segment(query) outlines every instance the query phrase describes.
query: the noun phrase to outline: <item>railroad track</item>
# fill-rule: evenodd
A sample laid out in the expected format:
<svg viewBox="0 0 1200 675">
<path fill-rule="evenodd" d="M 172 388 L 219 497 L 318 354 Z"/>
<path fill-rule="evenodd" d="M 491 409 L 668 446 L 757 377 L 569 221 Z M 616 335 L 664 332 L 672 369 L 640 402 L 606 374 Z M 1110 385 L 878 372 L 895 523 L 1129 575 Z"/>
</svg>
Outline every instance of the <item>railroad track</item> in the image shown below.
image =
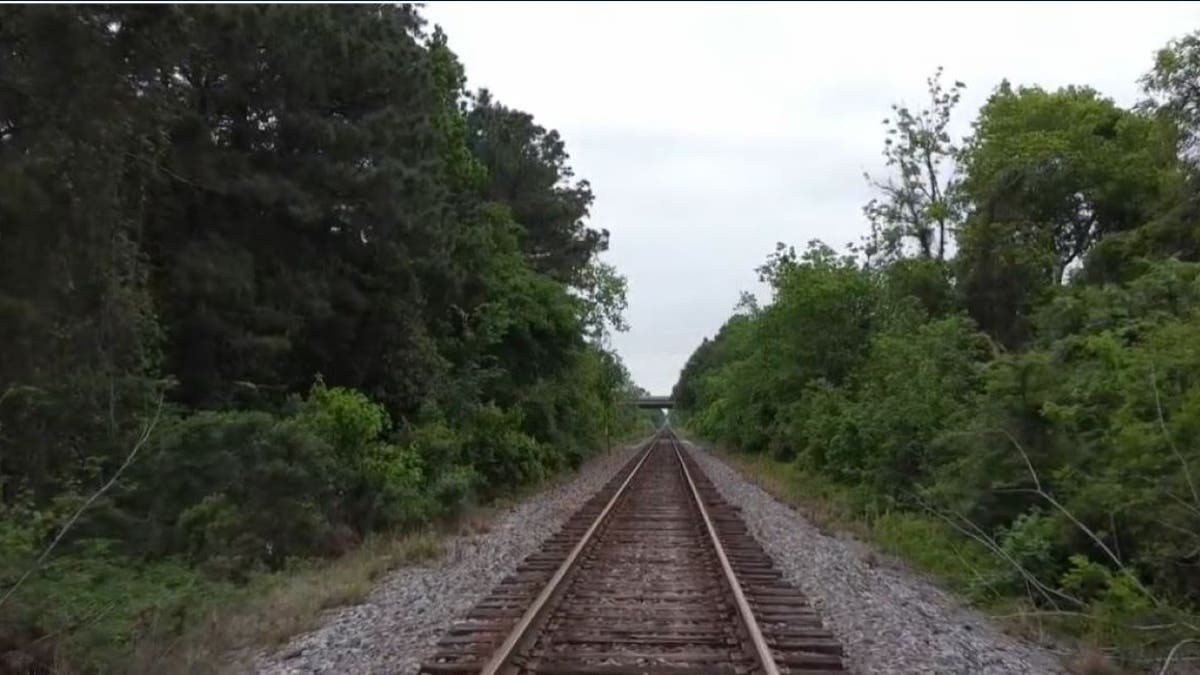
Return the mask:
<svg viewBox="0 0 1200 675">
<path fill-rule="evenodd" d="M 736 509 L 724 501 L 670 429 L 660 430 L 624 468 L 465 617 L 452 625 L 420 672 L 446 674 L 549 673 L 587 675 L 629 675 L 691 672 L 714 673 L 844 673 L 842 650 L 801 593 L 788 584 L 746 528 Z"/>
</svg>

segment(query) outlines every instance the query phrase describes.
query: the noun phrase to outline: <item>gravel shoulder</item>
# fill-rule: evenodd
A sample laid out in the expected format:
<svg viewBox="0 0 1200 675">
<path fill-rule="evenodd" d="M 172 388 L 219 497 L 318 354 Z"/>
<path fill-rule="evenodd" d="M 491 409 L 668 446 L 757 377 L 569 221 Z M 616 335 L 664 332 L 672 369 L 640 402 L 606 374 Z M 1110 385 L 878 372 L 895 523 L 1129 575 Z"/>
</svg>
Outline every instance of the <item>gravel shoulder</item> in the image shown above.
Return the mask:
<svg viewBox="0 0 1200 675">
<path fill-rule="evenodd" d="M 984 617 L 928 581 L 902 570 L 868 564 L 870 548 L 858 542 L 824 535 L 791 508 L 779 502 L 713 455 L 685 443 L 722 495 L 741 510 L 746 523 L 788 579 L 807 594 L 846 649 L 848 665 L 857 673 L 1024 674 L 1064 672 L 1054 654 L 1006 635 Z M 257 655 L 248 671 L 275 674 L 340 673 L 412 673 L 434 649 L 436 640 L 454 619 L 466 613 L 598 490 L 636 451 L 631 446 L 586 464 L 575 476 L 497 515 L 487 533 L 449 537 L 444 543 L 445 555 L 428 565 L 398 569 L 384 579 L 363 604 L 330 610 L 319 629 L 296 637 L 278 650 Z"/>
<path fill-rule="evenodd" d="M 363 604 L 331 610 L 319 630 L 298 636 L 273 653 L 257 655 L 249 671 L 276 674 L 335 673 L 415 673 L 421 661 L 434 651 L 435 642 L 454 619 L 464 614 L 553 533 L 632 457 L 637 447 L 630 446 L 586 463 L 574 478 L 550 488 L 496 516 L 488 533 L 451 537 L 444 542 L 445 555 L 428 565 L 398 569 L 380 582 Z"/>
<path fill-rule="evenodd" d="M 856 673 L 1025 674 L 1065 672 L 1054 654 L 1004 634 L 982 614 L 965 607 L 950 594 L 912 573 L 868 564 L 869 547 L 855 541 L 826 536 L 786 504 L 782 504 L 718 458 L 690 443 L 685 444 L 725 499 L 741 509 L 746 524 L 787 578 L 807 595 L 846 650 L 848 664 Z"/>
</svg>

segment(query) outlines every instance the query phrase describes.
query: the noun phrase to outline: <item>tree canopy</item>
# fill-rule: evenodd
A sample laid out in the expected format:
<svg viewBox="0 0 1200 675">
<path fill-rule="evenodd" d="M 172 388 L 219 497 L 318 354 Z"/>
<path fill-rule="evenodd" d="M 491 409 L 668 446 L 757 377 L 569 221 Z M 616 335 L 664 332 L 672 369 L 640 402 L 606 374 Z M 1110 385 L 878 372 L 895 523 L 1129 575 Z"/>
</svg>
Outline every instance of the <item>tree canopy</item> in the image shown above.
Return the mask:
<svg viewBox="0 0 1200 675">
<path fill-rule="evenodd" d="M 6 7 L 0 11 L 0 354 L 0 593 L 18 589 L 0 602 L 0 651 L 52 650 L 84 669 L 111 670 L 141 621 L 158 621 L 145 605 L 186 607 L 182 591 L 157 589 L 168 598 L 131 594 L 113 600 L 63 578 L 99 583 L 115 566 L 133 579 L 153 579 L 167 565 L 203 579 L 238 582 L 296 559 L 334 554 L 373 532 L 417 527 L 570 466 L 651 422 L 623 403 L 638 392 L 605 336 L 624 327 L 625 279 L 601 258 L 609 236 L 588 223 L 591 187 L 573 174 L 563 137 L 484 91 L 472 92 L 443 32 L 429 29 L 416 6 L 163 6 Z M 70 629 L 72 619 L 48 607 L 114 601 L 128 634 L 89 650 L 90 628 Z M 79 505 L 120 470 L 121 480 L 86 509 L 43 568 L 22 584 L 18 581 Z"/>
<path fill-rule="evenodd" d="M 705 339 L 687 361 L 673 393 L 690 430 L 717 443 L 786 463 L 820 489 L 844 494 L 850 511 L 879 526 L 888 542 L 916 536 L 907 549 L 917 560 L 933 559 L 940 541 L 948 541 L 940 569 L 959 569 L 962 590 L 977 599 L 1019 605 L 1027 616 L 1077 620 L 1073 630 L 1132 659 L 1163 655 L 1173 646 L 1194 638 L 1200 606 L 1198 567 L 1200 447 L 1195 441 L 1200 383 L 1198 295 L 1200 215 L 1195 148 L 1198 37 L 1193 34 L 1167 45 L 1144 80 L 1148 100 L 1129 110 L 1085 86 L 1052 90 L 999 83 L 960 144 L 945 132 L 962 84 L 944 89 L 938 72 L 930 81 L 930 107 L 918 112 L 894 106 L 883 151 L 891 176 L 871 179 L 879 194 L 865 209 L 873 228 L 865 246 L 842 255 L 815 241 L 801 254 L 781 243 L 759 271 L 774 295 L 769 304 L 745 299 L 713 339 Z"/>
</svg>

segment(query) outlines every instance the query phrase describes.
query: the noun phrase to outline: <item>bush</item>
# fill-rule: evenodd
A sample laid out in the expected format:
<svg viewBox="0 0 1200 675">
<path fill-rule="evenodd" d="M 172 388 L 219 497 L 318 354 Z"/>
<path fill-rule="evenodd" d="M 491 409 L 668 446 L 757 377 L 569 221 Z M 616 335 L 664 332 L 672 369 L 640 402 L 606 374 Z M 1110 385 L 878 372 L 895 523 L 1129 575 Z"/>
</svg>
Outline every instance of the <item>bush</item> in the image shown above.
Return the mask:
<svg viewBox="0 0 1200 675">
<path fill-rule="evenodd" d="M 136 499 L 148 501 L 149 522 L 161 525 L 148 531 L 147 549 L 159 555 L 183 553 L 197 561 L 206 561 L 226 574 L 241 575 L 261 565 L 277 570 L 290 557 L 318 555 L 338 512 L 338 493 L 330 477 L 338 474 L 336 458 L 330 445 L 303 425 L 259 412 L 204 413 L 189 417 L 166 428 L 136 472 Z"/>
<path fill-rule="evenodd" d="M 330 389 L 318 380 L 301 406 L 294 423 L 321 440 L 332 449 L 333 457 L 331 478 L 339 512 L 345 524 L 362 534 L 384 527 L 412 525 L 424 521 L 429 515 L 424 493 L 425 481 L 421 455 L 410 448 L 392 445 L 385 437 L 392 423 L 383 407 L 360 392 L 336 387 Z"/>
<path fill-rule="evenodd" d="M 1040 509 L 1036 508 L 1020 515 L 1011 525 L 999 529 L 997 538 L 1001 550 L 1014 562 L 1035 578 L 1048 581 L 1057 580 L 1066 569 L 1066 556 L 1061 544 L 1063 540 L 1063 527 L 1059 519 L 1047 515 Z M 1009 567 L 1006 576 L 1010 591 L 1019 593 L 1025 590 L 1025 578 L 1014 568 Z"/>
<path fill-rule="evenodd" d="M 476 492 L 482 480 L 479 474 L 472 467 L 459 465 L 450 468 L 440 473 L 430 488 L 430 495 L 440 514 L 448 516 L 455 516 L 461 514 L 470 503 L 474 500 Z"/>
<path fill-rule="evenodd" d="M 1200 263 L 1160 260 L 1124 285 L 1074 285 L 1045 288 L 1037 311 L 989 337 L 949 305 L 942 265 L 926 261 L 904 261 L 882 269 L 856 268 L 820 256 L 774 268 L 775 303 L 736 315 L 690 359 L 676 390 L 687 393 L 691 429 L 721 444 L 791 462 L 854 496 L 854 513 L 883 514 L 872 527 L 878 541 L 977 597 L 1033 604 L 1033 609 L 1065 609 L 1089 623 L 1083 631 L 1108 641 L 1129 640 L 1134 622 L 1174 626 L 1168 618 L 1200 606 L 1196 485 L 1200 464 L 1200 352 Z M 995 551 L 971 543 L 930 517 L 930 509 L 994 543 Z M 1024 350 L 1006 352 L 993 341 L 1019 334 Z M 991 559 L 986 566 L 974 557 L 966 567 L 953 561 L 962 548 Z M 1028 574 L 1051 591 L 1029 592 Z M 970 567 L 980 571 L 970 583 L 960 583 Z"/>
<path fill-rule="evenodd" d="M 480 473 L 487 491 L 487 496 L 493 496 L 509 489 L 541 480 L 551 471 L 558 468 L 554 458 L 543 445 L 523 432 L 520 413 L 516 410 L 503 410 L 495 405 L 480 407 L 473 418 L 464 446 L 464 458 Z"/>
<path fill-rule="evenodd" d="M 137 472 L 137 485 L 154 487 L 153 491 L 131 485 L 131 502 L 147 500 L 151 522 L 170 524 L 149 533 L 146 550 L 161 554 L 182 553 L 225 576 L 237 577 L 262 566 L 277 570 L 290 558 L 343 552 L 346 529 L 354 533 L 354 540 L 381 528 L 418 526 L 437 514 L 438 507 L 429 491 L 422 452 L 418 447 L 390 442 L 385 435 L 391 422 L 382 408 L 361 393 L 317 384 L 291 417 L 279 418 L 263 412 L 200 413 L 168 425 Z"/>
</svg>

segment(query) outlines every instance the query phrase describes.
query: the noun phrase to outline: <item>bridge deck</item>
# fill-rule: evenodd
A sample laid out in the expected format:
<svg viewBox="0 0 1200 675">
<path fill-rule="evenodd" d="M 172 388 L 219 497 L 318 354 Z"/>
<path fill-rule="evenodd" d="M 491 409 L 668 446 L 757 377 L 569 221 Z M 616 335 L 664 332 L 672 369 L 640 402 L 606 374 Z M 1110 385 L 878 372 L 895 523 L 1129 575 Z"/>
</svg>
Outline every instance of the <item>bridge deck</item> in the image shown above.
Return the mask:
<svg viewBox="0 0 1200 675">
<path fill-rule="evenodd" d="M 630 403 L 635 406 L 642 409 L 674 409 L 674 401 L 668 396 L 650 396 L 631 400 Z"/>
</svg>

